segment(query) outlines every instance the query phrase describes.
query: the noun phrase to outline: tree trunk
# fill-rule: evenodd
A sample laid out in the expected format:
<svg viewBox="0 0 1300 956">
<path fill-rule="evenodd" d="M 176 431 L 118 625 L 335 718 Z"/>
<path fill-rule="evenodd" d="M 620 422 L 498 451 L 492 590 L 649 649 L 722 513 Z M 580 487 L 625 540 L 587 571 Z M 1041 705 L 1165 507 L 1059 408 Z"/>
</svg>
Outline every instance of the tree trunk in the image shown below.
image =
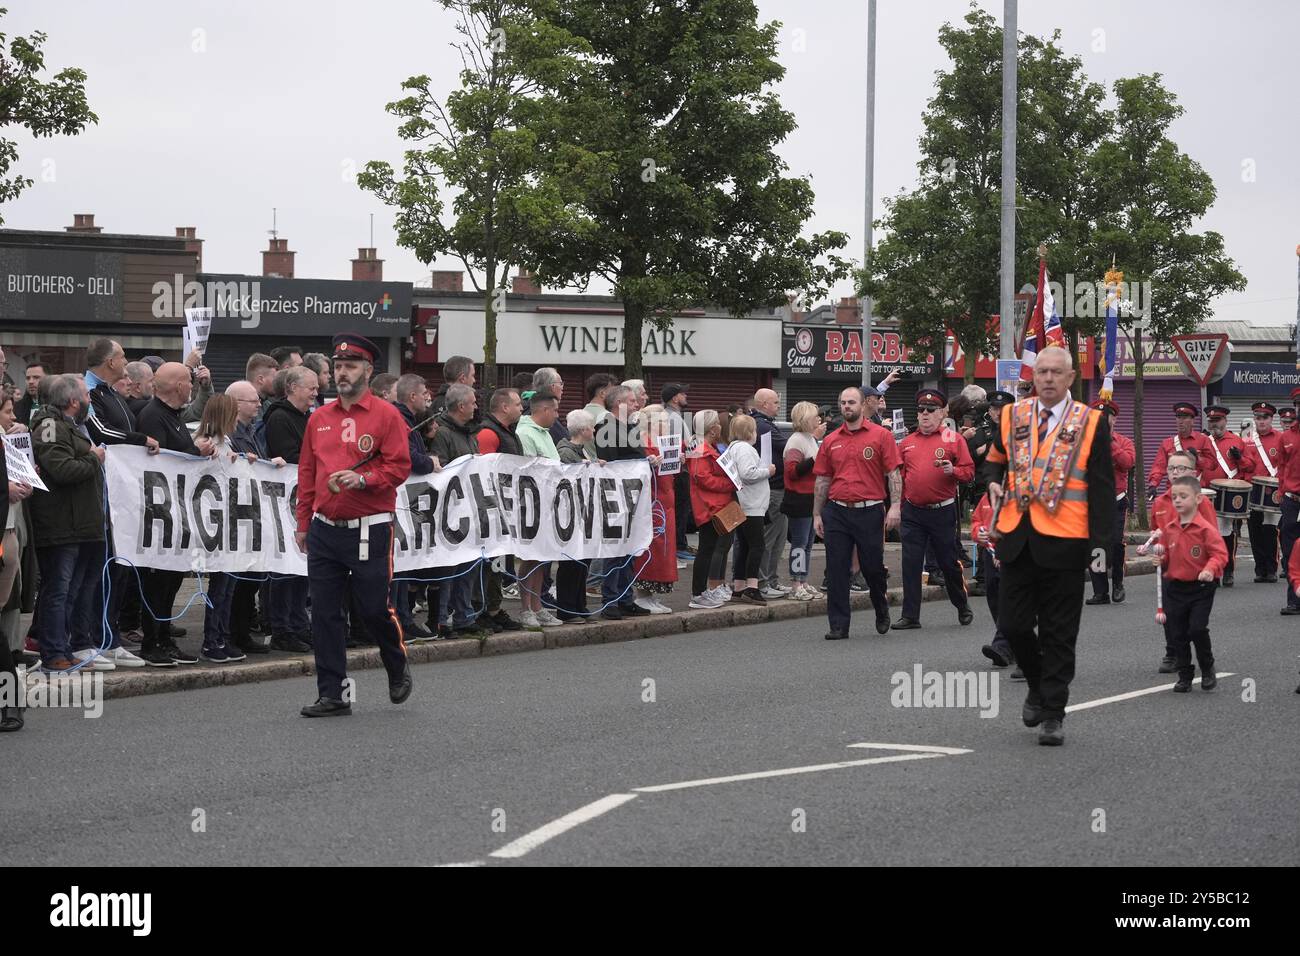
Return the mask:
<svg viewBox="0 0 1300 956">
<path fill-rule="evenodd" d="M 624 356 L 624 380 L 643 379 L 642 350 L 642 334 L 646 308 L 640 303 L 624 301 L 623 305 L 625 314 L 623 342 Z"/>
<path fill-rule="evenodd" d="M 1139 325 L 1135 330 L 1134 347 L 1134 356 L 1133 439 L 1136 451 L 1135 462 L 1136 476 L 1133 513 L 1137 518 L 1139 530 L 1149 530 L 1146 493 L 1145 464 L 1143 450 L 1143 416 L 1140 411 L 1144 406 L 1144 358 L 1142 346 L 1142 331 Z"/>
<path fill-rule="evenodd" d="M 494 259 L 488 258 L 486 273 L 487 279 L 483 293 L 484 297 L 485 328 L 483 373 L 484 391 L 489 396 L 497 387 L 497 339 L 496 322 L 497 316 L 495 307 L 496 297 L 496 277 L 495 272 L 496 264 Z"/>
</svg>

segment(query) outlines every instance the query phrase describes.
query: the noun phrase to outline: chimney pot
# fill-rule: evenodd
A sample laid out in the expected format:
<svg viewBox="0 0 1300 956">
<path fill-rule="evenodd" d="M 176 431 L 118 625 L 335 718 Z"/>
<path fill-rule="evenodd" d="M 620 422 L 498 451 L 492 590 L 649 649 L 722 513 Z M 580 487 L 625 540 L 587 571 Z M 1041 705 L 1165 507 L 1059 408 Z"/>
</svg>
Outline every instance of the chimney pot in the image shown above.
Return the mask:
<svg viewBox="0 0 1300 956">
<path fill-rule="evenodd" d="M 287 239 L 279 238 L 270 238 L 268 249 L 262 252 L 263 262 L 263 276 L 270 277 L 294 278 L 294 260 L 297 253 L 287 249 Z"/>
<path fill-rule="evenodd" d="M 431 287 L 433 291 L 454 292 L 463 291 L 463 272 L 459 270 L 436 270 L 431 273 Z"/>
<path fill-rule="evenodd" d="M 65 231 L 74 232 L 97 233 L 102 232 L 102 227 L 95 226 L 94 221 L 94 214 L 74 214 L 74 224 L 69 227 L 65 227 Z"/>
<path fill-rule="evenodd" d="M 536 283 L 531 273 L 521 269 L 516 276 L 512 278 L 512 291 L 517 294 L 539 294 L 541 290 Z"/>
<path fill-rule="evenodd" d="M 377 260 L 377 250 L 372 247 L 363 247 L 358 249 L 358 258 L 352 260 L 352 275 L 353 281 L 382 281 L 383 260 Z"/>
</svg>

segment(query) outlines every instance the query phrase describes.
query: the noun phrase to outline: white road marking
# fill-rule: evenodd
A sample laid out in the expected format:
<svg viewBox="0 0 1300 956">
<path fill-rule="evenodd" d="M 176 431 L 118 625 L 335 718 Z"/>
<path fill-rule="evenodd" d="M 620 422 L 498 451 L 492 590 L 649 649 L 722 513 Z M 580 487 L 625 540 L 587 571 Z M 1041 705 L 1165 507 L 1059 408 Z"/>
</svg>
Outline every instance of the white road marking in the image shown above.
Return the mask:
<svg viewBox="0 0 1300 956">
<path fill-rule="evenodd" d="M 902 754 L 893 756 L 868 758 L 860 760 L 838 762 L 740 774 L 721 777 L 700 779 L 670 784 L 633 788 L 636 793 L 656 793 L 737 782 L 827 771 L 870 765 L 940 757 L 954 754 L 969 753 L 970 751 L 951 748 L 942 748 L 943 752 L 927 752 Z M 930 748 L 898 747 L 893 749 L 917 750 Z"/>
<path fill-rule="evenodd" d="M 973 752 L 968 749 L 921 745 L 902 745 L 866 742 L 847 745 L 851 748 L 876 749 L 931 753 L 939 755 L 959 755 Z"/>
<path fill-rule="evenodd" d="M 485 865 L 487 861 L 479 860 L 467 862 L 439 864 L 435 865 L 435 868 L 451 868 L 474 867 L 480 867 Z"/>
<path fill-rule="evenodd" d="M 595 818 L 637 797 L 637 793 L 619 793 L 609 795 L 582 807 L 526 834 L 489 855 L 496 858 L 518 858 L 566 831 Z"/>
<path fill-rule="evenodd" d="M 1066 706 L 1066 713 L 1071 713 L 1096 707 L 1109 703 L 1121 701 L 1172 689 L 1176 684 L 1170 683 L 1117 695 Z M 1233 672 L 1217 674 L 1218 678 L 1225 678 L 1235 676 Z M 1199 684 L 1201 679 L 1199 677 L 1193 680 L 1193 684 Z"/>
</svg>

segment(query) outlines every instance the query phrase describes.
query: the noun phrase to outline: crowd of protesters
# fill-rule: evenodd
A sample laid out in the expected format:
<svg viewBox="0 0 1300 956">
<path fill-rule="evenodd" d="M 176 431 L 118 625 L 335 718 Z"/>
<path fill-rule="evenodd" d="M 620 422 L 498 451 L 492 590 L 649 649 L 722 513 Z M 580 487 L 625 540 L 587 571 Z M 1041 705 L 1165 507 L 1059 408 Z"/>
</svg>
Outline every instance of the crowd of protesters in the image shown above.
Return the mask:
<svg viewBox="0 0 1300 956">
<path fill-rule="evenodd" d="M 670 383 L 652 405 L 644 382 L 597 372 L 582 384 L 586 404 L 561 414 L 567 384 L 554 367 L 516 375 L 510 385 L 483 394 L 473 360 L 457 356 L 445 361 L 442 385 L 435 395 L 420 374 L 378 374 L 371 381 L 371 393 L 398 408 L 408 425 L 412 474 L 433 474 L 462 456 L 496 453 L 548 459 L 563 467 L 644 460 L 652 471 L 652 542 L 640 553 L 592 561 L 559 555 L 551 562 L 500 559 L 408 572 L 392 585 L 391 600 L 408 641 L 417 642 L 672 612 L 666 601 L 688 565 L 691 607 L 716 607 L 727 601 L 761 604 L 783 596 L 806 601 L 818 592 L 808 582 L 808 551 L 811 545 L 811 466 L 824 425 L 814 406 L 799 404 L 790 447 L 775 423 L 779 397 L 767 388 L 723 411 L 690 411 L 689 385 Z M 12 381 L 0 351 L 0 433 L 30 432 L 35 467 L 48 491 L 5 478 L 7 488 L 0 587 L 1 670 L 25 664 L 49 675 L 134 668 L 236 663 L 252 655 L 309 653 L 312 647 L 308 590 L 304 576 L 198 574 L 205 616 L 198 654 L 181 648 L 176 604 L 186 573 L 112 561 L 111 503 L 106 501 L 105 448 L 119 443 L 201 457 L 238 456 L 284 468 L 296 466 L 309 418 L 331 389 L 331 362 L 291 345 L 248 357 L 243 378 L 217 390 L 198 350 L 178 362 L 147 355 L 131 361 L 117 341 L 101 338 L 88 343 L 84 372 L 58 373 L 33 360 L 26 363 L 25 382 Z M 349 615 L 349 647 L 373 644 L 356 612 Z M 780 584 L 777 571 L 789 536 L 791 587 Z M 520 602 L 516 616 L 506 611 L 505 600 Z M 730 471 L 718 461 L 729 447 Z M 687 541 L 698 530 L 698 549 Z"/>
</svg>

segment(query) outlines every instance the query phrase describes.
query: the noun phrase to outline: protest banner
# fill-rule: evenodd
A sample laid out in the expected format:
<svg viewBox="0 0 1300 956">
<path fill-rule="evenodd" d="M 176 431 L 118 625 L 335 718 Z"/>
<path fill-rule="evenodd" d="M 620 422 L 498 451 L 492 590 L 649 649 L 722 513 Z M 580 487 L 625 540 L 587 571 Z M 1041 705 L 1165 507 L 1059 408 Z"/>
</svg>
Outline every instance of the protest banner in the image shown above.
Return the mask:
<svg viewBox="0 0 1300 956">
<path fill-rule="evenodd" d="M 717 458 L 717 464 L 727 475 L 738 490 L 742 488 L 743 483 L 740 477 L 739 468 L 732 453 L 735 444 L 734 442 Z"/>
<path fill-rule="evenodd" d="M 681 471 L 682 451 L 680 436 L 671 434 L 666 436 L 662 436 L 655 439 L 658 450 L 661 457 L 661 462 L 657 470 L 659 475 L 675 475 Z"/>
<path fill-rule="evenodd" d="M 411 477 L 398 489 L 394 530 L 394 572 L 455 565 L 508 554 L 527 560 L 609 558 L 638 553 L 649 546 L 652 535 L 652 485 L 647 461 L 568 465 L 551 460 L 492 454 L 458 459 L 440 473 Z M 166 451 L 152 456 L 138 446 L 117 445 L 107 448 L 106 465 L 117 555 L 139 566 L 188 571 L 306 575 L 306 557 L 295 545 L 297 470 L 228 456 L 202 460 Z"/>
</svg>

